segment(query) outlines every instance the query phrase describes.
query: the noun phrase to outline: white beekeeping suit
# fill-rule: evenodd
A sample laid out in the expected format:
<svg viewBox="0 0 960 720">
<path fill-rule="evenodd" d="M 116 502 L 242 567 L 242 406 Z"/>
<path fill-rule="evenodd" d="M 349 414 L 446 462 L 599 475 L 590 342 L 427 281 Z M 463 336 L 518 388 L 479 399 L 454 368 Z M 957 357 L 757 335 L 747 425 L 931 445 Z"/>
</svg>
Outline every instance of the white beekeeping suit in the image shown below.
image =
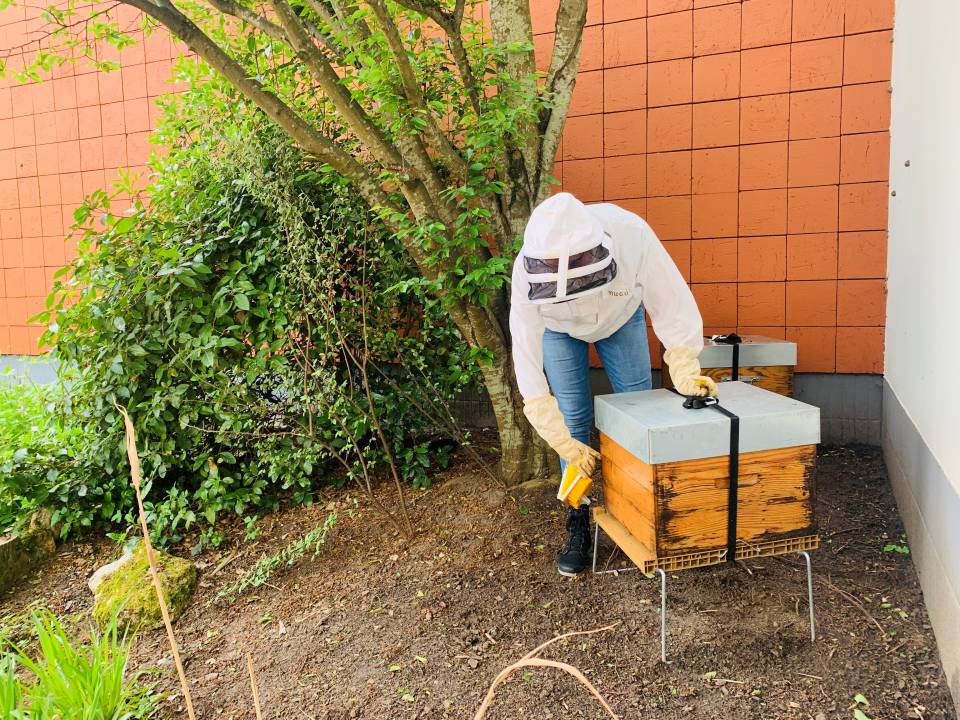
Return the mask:
<svg viewBox="0 0 960 720">
<path fill-rule="evenodd" d="M 637 215 L 611 204 L 585 205 L 566 192 L 547 199 L 533 211 L 525 230 L 523 244 L 513 266 L 510 321 L 513 358 L 519 389 L 525 401 L 525 413 L 536 430 L 566 461 L 592 465 L 595 452 L 570 436 L 556 402 L 552 396 L 543 370 L 543 336 L 545 327 L 590 343 L 605 339 L 622 327 L 643 304 L 655 332 L 667 350 L 665 355 L 675 387 L 684 395 L 716 394 L 714 382 L 700 374 L 698 356 L 703 346 L 702 320 L 694 299 L 680 272 L 649 225 Z"/>
</svg>

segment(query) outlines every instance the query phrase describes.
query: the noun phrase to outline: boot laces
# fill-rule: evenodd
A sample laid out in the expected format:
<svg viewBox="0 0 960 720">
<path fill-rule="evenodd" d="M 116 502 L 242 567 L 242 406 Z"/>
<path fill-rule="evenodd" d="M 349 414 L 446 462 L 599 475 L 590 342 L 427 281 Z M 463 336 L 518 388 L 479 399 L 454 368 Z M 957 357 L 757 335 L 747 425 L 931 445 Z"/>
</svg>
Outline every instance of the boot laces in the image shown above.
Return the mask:
<svg viewBox="0 0 960 720">
<path fill-rule="evenodd" d="M 569 512 L 567 520 L 568 539 L 563 552 L 574 550 L 584 550 L 589 544 L 589 512 L 587 508 L 581 508 Z"/>
</svg>

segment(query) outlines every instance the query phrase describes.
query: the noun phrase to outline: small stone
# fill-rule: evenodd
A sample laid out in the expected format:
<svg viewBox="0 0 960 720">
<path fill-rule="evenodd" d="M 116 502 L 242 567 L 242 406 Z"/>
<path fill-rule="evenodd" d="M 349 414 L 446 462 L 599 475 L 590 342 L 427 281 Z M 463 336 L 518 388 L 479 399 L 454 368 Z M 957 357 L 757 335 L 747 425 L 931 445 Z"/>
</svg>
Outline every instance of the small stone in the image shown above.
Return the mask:
<svg viewBox="0 0 960 720">
<path fill-rule="evenodd" d="M 27 576 L 55 552 L 56 548 L 54 532 L 51 526 L 50 513 L 42 509 L 33 515 L 27 528 L 16 536 L 0 534 L 0 595 L 15 587 Z"/>
</svg>

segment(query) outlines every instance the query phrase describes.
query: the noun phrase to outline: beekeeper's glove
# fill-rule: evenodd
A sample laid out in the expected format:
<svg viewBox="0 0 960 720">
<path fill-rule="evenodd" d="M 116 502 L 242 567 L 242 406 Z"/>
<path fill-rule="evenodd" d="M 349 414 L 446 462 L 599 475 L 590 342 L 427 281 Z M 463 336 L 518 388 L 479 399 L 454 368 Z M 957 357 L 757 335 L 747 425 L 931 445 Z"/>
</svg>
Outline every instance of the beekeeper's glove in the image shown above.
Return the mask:
<svg viewBox="0 0 960 720">
<path fill-rule="evenodd" d="M 593 475 L 599 455 L 594 449 L 572 437 L 565 423 L 555 398 L 548 394 L 525 400 L 524 413 L 531 425 L 559 456 L 568 463 L 576 463 L 583 474 L 589 477 Z"/>
<path fill-rule="evenodd" d="M 698 352 L 688 347 L 678 347 L 665 351 L 664 360 L 669 367 L 670 376 L 677 391 L 686 396 L 713 397 L 717 395 L 718 389 L 714 380 L 701 374 L 701 369 L 698 358 Z"/>
</svg>

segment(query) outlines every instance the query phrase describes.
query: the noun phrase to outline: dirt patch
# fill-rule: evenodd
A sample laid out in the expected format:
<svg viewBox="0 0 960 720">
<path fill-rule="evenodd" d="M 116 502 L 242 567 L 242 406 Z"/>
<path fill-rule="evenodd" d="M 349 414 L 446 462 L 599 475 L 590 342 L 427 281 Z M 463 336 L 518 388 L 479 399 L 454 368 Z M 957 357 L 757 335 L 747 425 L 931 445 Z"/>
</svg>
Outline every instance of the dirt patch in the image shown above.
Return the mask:
<svg viewBox="0 0 960 720">
<path fill-rule="evenodd" d="M 368 506 L 345 492 L 329 499 L 341 516 L 320 555 L 280 574 L 231 605 L 207 604 L 217 591 L 266 552 L 274 551 L 324 521 L 326 506 L 289 510 L 265 519 L 259 539 L 202 554 L 201 585 L 193 604 L 177 625 L 200 718 L 253 718 L 244 655 L 253 653 L 267 718 L 398 718 L 471 717 L 497 672 L 555 634 L 618 623 L 615 630 L 556 643 L 543 656 L 574 664 L 587 675 L 622 718 L 698 719 L 703 718 L 852 718 L 853 697 L 859 692 L 871 702 L 864 710 L 870 718 L 955 718 L 910 556 L 883 547 L 899 543 L 903 531 L 877 449 L 844 446 L 820 452 L 817 509 L 824 546 L 813 554 L 819 638 L 809 643 L 804 573 L 799 557 L 752 560 L 743 565 L 682 572 L 670 579 L 670 665 L 659 660 L 659 596 L 657 582 L 636 573 L 567 579 L 556 575 L 553 562 L 564 533 L 557 505 L 545 492 L 515 499 L 486 483 L 463 457 L 428 490 L 415 495 L 412 512 L 419 534 L 411 543 L 402 539 Z M 519 674 L 503 685 L 488 718 L 601 718 L 604 714 L 575 681 L 551 669 Z M 16 610 L 39 596 L 56 612 L 79 612 L 92 605 L 84 579 L 113 552 L 108 542 L 66 545 L 30 585 L 4 600 L 4 611 Z M 184 716 L 162 631 L 144 634 L 137 643 L 136 663 L 161 668 L 160 686 L 171 692 L 164 716 Z M 215 568 L 233 553 L 241 553 L 217 573 Z"/>
</svg>

